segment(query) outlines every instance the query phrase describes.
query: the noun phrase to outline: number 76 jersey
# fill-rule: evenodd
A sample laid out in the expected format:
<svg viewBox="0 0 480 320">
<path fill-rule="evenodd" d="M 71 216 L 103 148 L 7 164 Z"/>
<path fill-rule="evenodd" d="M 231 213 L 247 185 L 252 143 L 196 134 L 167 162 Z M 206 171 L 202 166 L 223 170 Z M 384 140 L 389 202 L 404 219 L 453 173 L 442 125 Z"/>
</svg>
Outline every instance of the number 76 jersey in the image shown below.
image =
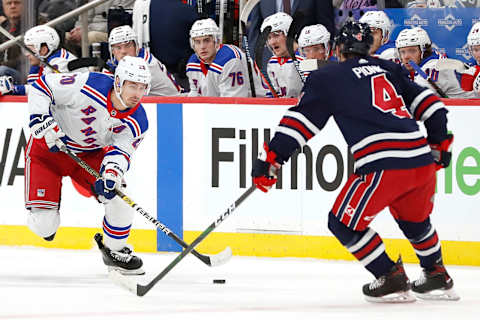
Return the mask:
<svg viewBox="0 0 480 320">
<path fill-rule="evenodd" d="M 431 90 L 417 85 L 409 80 L 405 69 L 392 62 L 372 57 L 350 59 L 338 64 L 331 64 L 313 72 L 309 75 L 297 106 L 290 108 L 280 122 L 270 146 L 283 159 L 287 159 L 297 148 L 301 147 L 325 126 L 330 117 L 334 118 L 347 143 L 355 161 L 355 172 L 359 175 L 381 170 L 414 168 L 427 165 L 433 162 L 429 143 L 438 143 L 446 138 L 446 109 L 441 101 Z M 417 121 L 423 121 L 428 132 L 428 142 L 420 130 Z"/>
</svg>

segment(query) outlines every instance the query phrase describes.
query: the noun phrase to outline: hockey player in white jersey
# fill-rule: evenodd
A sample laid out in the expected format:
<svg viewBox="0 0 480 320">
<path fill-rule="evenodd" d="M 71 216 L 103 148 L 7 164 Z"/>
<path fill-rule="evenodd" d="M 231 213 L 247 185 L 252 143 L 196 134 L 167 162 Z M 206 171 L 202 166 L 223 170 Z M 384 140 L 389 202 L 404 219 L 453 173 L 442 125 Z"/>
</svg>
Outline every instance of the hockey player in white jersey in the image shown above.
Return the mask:
<svg viewBox="0 0 480 320">
<path fill-rule="evenodd" d="M 189 96 L 237 97 L 251 97 L 251 91 L 248 72 L 246 55 L 237 47 L 233 45 L 221 45 L 220 30 L 213 19 L 208 18 L 195 21 L 190 30 L 190 44 L 195 53 L 188 60 L 186 72 L 189 80 L 190 88 Z M 253 81 L 257 97 L 265 97 L 267 93 L 266 89 L 262 87 L 260 79 L 257 73 L 253 71 Z"/>
<path fill-rule="evenodd" d="M 109 36 L 109 41 L 110 59 L 107 63 L 111 70 L 115 70 L 118 63 L 124 56 L 138 56 L 146 61 L 150 70 L 152 77 L 150 95 L 155 96 L 179 96 L 184 90 L 176 82 L 173 76 L 168 72 L 166 67 L 155 57 L 151 53 L 148 49 L 139 47 L 136 35 L 131 27 L 127 25 L 123 25 L 112 29 Z"/>
<path fill-rule="evenodd" d="M 269 60 L 267 66 L 267 71 L 274 88 L 279 94 L 280 97 L 298 97 L 303 87 L 303 83 L 298 72 L 295 67 L 293 59 L 289 55 L 287 47 L 287 34 L 290 26 L 293 20 L 291 16 L 283 12 L 279 12 L 265 18 L 260 28 L 262 33 L 270 25 L 271 31 L 268 37 L 267 44 L 268 48 L 272 51 L 273 55 Z M 296 50 L 295 56 L 298 61 L 303 61 L 304 58 Z"/>
<path fill-rule="evenodd" d="M 114 269 L 126 274 L 143 274 L 141 259 L 134 255 L 126 243 L 133 219 L 133 210 L 119 198 L 115 196 L 115 188 L 122 188 L 122 177 L 129 168 L 131 157 L 141 142 L 148 128 L 148 122 L 144 108 L 140 103 L 141 98 L 149 92 L 151 77 L 146 62 L 140 58 L 127 56 L 122 59 L 116 69 L 114 78 L 104 73 L 88 73 L 50 74 L 42 76 L 33 84 L 28 97 L 31 134 L 25 152 L 25 205 L 28 210 L 27 225 L 34 233 L 48 241 L 53 241 L 60 223 L 60 206 L 62 179 L 66 175 L 104 203 L 105 213 L 103 221 L 104 244 L 101 248 L 104 262 L 110 269 Z M 63 152 L 57 152 L 64 145 L 101 174 L 102 178 L 97 180 Z"/>
<path fill-rule="evenodd" d="M 467 43 L 469 51 L 473 58 L 475 59 L 476 65 L 470 67 L 460 73 L 457 74 L 460 79 L 461 86 L 463 90 L 468 91 L 473 91 L 477 97 L 480 97 L 480 22 L 476 22 L 472 27 L 467 37 Z"/>
<path fill-rule="evenodd" d="M 51 68 L 46 66 L 41 60 L 45 61 L 52 66 L 59 72 L 68 72 L 67 66 L 68 62 L 77 59 L 74 55 L 68 51 L 60 47 L 60 39 L 58 33 L 51 27 L 43 25 L 39 25 L 30 29 L 25 33 L 24 44 L 33 51 L 35 56 L 26 51 L 26 55 L 29 60 L 31 66 L 29 74 L 27 78 L 27 85 L 18 84 L 14 84 L 11 77 L 4 76 L 0 77 L 0 95 L 8 94 L 17 95 L 23 95 L 28 94 L 29 87 L 34 82 L 42 75 L 54 72 Z M 78 71 L 88 71 L 87 69 Z"/>
<path fill-rule="evenodd" d="M 368 24 L 372 32 L 373 39 L 373 43 L 370 49 L 370 55 L 376 57 L 383 59 L 388 60 L 399 63 L 399 59 L 396 53 L 395 42 L 390 40 L 390 36 L 392 27 L 389 19 L 385 12 L 381 11 L 367 11 L 359 20 L 359 22 Z"/>
<path fill-rule="evenodd" d="M 422 86 L 430 88 L 439 96 L 445 98 L 476 98 L 475 92 L 468 92 L 463 90 L 457 77 L 454 70 L 450 70 L 446 69 L 442 70 L 437 70 L 437 61 L 443 58 L 432 49 L 432 44 L 427 32 L 423 29 L 419 27 L 403 29 L 398 35 L 395 43 L 401 62 L 410 73 L 410 78 L 418 84 Z M 421 73 L 417 72 L 411 64 L 411 61 L 421 68 Z"/>
</svg>

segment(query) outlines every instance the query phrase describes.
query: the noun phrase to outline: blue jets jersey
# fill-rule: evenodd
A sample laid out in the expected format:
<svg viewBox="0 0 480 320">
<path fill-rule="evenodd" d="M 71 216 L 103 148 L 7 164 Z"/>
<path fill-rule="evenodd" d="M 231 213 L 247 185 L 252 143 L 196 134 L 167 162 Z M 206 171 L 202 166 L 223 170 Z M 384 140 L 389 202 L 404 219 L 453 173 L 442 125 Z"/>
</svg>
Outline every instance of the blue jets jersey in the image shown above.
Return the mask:
<svg viewBox="0 0 480 320">
<path fill-rule="evenodd" d="M 355 173 L 363 174 L 386 169 L 400 169 L 420 167 L 433 162 L 429 143 L 438 143 L 446 138 L 446 110 L 443 104 L 430 89 L 419 86 L 408 79 L 406 71 L 400 66 L 389 61 L 370 57 L 350 59 L 338 64 L 330 64 L 311 73 L 307 80 L 298 105 L 290 108 L 282 119 L 270 144 L 270 149 L 277 153 L 280 162 L 286 161 L 297 148 L 301 147 L 324 127 L 330 117 L 334 118 L 347 143 L 355 161 Z M 417 120 L 424 121 L 428 135 L 427 140 L 417 126 Z"/>
</svg>

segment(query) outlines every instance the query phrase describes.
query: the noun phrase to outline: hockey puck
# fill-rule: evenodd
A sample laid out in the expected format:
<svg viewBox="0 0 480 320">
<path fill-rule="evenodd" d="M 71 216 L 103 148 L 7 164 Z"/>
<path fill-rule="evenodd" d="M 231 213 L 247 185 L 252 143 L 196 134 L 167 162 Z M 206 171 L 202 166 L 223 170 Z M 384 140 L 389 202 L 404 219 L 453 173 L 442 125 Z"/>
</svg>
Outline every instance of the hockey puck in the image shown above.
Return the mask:
<svg viewBox="0 0 480 320">
<path fill-rule="evenodd" d="M 226 280 L 224 279 L 214 279 L 213 282 L 215 284 L 222 284 L 226 283 Z"/>
</svg>

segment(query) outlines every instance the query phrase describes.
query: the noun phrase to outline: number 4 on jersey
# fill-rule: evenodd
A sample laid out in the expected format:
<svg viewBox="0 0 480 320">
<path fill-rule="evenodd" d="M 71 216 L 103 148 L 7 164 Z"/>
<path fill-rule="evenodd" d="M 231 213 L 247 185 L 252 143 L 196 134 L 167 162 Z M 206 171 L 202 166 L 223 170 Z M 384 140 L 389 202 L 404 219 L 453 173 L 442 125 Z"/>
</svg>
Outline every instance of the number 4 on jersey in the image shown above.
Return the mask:
<svg viewBox="0 0 480 320">
<path fill-rule="evenodd" d="M 398 95 L 395 88 L 390 81 L 386 78 L 385 74 L 382 74 L 371 77 L 372 93 L 372 102 L 373 106 L 381 110 L 382 112 L 389 113 L 399 118 L 411 118 L 411 116 L 407 109 L 402 96 Z"/>
</svg>

